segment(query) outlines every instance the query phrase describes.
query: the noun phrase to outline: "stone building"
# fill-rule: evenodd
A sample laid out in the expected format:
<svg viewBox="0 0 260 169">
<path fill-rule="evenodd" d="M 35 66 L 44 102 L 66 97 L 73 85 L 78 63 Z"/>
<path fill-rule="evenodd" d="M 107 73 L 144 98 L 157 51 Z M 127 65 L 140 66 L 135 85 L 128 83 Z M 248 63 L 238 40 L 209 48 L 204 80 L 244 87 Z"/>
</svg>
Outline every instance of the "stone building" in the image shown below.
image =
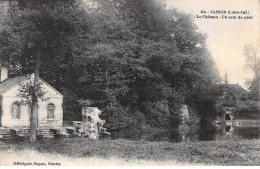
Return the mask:
<svg viewBox="0 0 260 169">
<path fill-rule="evenodd" d="M 15 128 L 24 127 L 30 127 L 30 118 L 31 106 L 28 104 L 21 104 L 24 97 L 21 96 L 21 87 L 33 82 L 34 74 L 27 76 L 20 76 L 12 78 L 8 78 L 8 70 L 5 68 L 1 68 L 1 72 L 0 95 L 0 109 L 1 113 L 0 120 L 0 127 L 11 127 Z M 62 106 L 63 102 L 63 95 L 55 89 L 42 79 L 40 78 L 41 89 L 45 93 L 44 96 L 45 99 L 43 100 L 39 98 L 38 103 L 38 110 L 37 127 L 57 127 L 62 126 L 63 122 L 63 110 Z"/>
</svg>

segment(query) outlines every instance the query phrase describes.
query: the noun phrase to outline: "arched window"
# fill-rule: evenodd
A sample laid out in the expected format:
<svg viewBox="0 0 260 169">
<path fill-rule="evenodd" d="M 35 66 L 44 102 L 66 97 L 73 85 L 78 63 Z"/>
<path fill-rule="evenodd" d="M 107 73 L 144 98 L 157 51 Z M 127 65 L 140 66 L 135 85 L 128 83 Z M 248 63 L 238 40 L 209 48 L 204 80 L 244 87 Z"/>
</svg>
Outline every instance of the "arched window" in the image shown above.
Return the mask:
<svg viewBox="0 0 260 169">
<path fill-rule="evenodd" d="M 54 115 L 55 107 L 53 104 L 48 104 L 47 111 L 47 119 L 54 119 Z"/>
<path fill-rule="evenodd" d="M 12 104 L 11 115 L 12 119 L 20 119 L 20 105 L 18 103 L 14 103 Z"/>
</svg>

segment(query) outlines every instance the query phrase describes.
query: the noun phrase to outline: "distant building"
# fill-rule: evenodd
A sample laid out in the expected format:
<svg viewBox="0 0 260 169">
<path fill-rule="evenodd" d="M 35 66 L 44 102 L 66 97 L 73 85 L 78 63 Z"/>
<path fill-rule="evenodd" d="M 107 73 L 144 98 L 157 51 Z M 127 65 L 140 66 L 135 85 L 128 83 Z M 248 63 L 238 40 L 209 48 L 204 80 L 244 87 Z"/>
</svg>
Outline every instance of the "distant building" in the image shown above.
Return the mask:
<svg viewBox="0 0 260 169">
<path fill-rule="evenodd" d="M 225 83 L 219 86 L 222 88 L 224 100 L 223 106 L 228 107 L 234 107 L 242 101 L 247 99 L 247 95 L 248 95 L 247 91 L 238 84 L 229 84 L 228 81 L 228 76 L 226 71 L 225 76 Z"/>
<path fill-rule="evenodd" d="M 8 78 L 8 70 L 5 68 L 1 68 L 0 97 L 0 114 L 1 112 L 0 121 L 0 126 L 7 127 L 30 127 L 30 122 L 31 106 L 27 105 L 21 104 L 22 97 L 20 95 L 19 97 L 21 85 L 26 83 L 34 78 L 34 74 L 27 76 L 20 76 L 12 78 Z M 45 92 L 44 97 L 48 99 L 44 101 L 40 99 L 38 101 L 38 113 L 37 126 L 54 127 L 62 126 L 63 122 L 63 110 L 62 106 L 63 102 L 63 95 L 43 80 L 41 78 L 40 81 Z"/>
</svg>

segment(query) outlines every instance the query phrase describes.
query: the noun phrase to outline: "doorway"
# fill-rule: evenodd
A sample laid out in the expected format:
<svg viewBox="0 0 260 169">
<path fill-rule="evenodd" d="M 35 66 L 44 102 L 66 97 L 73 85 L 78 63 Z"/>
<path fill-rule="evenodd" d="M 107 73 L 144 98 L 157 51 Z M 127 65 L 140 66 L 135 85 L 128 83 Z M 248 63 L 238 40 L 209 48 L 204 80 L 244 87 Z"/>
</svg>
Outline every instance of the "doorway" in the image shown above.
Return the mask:
<svg viewBox="0 0 260 169">
<path fill-rule="evenodd" d="M 231 120 L 231 118 L 230 114 L 225 114 L 225 120 Z"/>
</svg>

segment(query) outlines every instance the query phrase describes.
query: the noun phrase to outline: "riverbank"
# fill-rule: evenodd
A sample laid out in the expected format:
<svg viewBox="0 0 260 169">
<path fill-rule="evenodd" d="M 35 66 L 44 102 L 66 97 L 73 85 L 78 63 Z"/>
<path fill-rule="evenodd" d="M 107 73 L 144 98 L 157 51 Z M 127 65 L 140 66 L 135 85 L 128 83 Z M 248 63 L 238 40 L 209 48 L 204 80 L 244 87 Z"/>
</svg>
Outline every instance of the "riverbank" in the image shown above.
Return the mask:
<svg viewBox="0 0 260 169">
<path fill-rule="evenodd" d="M 212 141 L 206 142 L 199 142 L 177 143 L 163 142 L 133 141 L 120 139 L 118 140 L 110 140 L 96 141 L 85 139 L 75 138 L 77 139 L 64 139 L 56 140 L 40 141 L 34 144 L 27 143 L 9 144 L 2 144 L 0 153 L 1 157 L 6 157 L 0 159 L 0 165 L 13 165 L 13 162 L 35 162 L 35 160 L 47 164 L 50 162 L 56 162 L 62 165 L 260 165 L 260 140 L 250 140 L 222 142 L 216 142 Z"/>
</svg>

